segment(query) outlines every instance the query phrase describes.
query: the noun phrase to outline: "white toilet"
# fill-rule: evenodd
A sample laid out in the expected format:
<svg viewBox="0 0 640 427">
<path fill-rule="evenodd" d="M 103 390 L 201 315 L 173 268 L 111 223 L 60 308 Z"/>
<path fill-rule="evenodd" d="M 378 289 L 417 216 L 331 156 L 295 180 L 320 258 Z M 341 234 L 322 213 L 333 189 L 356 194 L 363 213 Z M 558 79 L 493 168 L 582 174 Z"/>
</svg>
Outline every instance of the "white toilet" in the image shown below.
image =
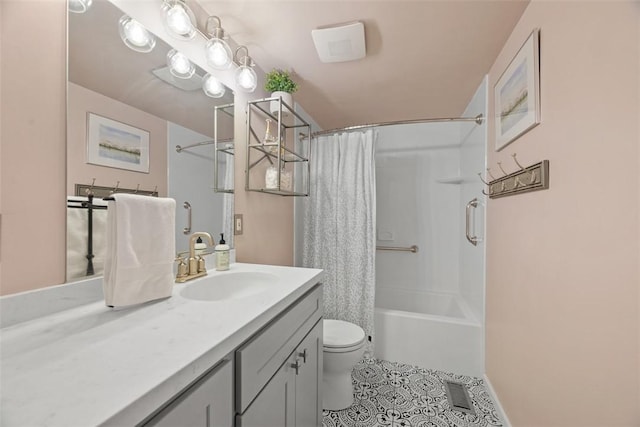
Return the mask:
<svg viewBox="0 0 640 427">
<path fill-rule="evenodd" d="M 353 391 L 351 375 L 352 370 L 356 364 L 363 357 L 365 342 L 365 333 L 362 328 L 349 322 L 339 320 L 323 319 L 323 409 L 332 410 L 340 410 L 351 406 L 353 402 Z"/>
</svg>

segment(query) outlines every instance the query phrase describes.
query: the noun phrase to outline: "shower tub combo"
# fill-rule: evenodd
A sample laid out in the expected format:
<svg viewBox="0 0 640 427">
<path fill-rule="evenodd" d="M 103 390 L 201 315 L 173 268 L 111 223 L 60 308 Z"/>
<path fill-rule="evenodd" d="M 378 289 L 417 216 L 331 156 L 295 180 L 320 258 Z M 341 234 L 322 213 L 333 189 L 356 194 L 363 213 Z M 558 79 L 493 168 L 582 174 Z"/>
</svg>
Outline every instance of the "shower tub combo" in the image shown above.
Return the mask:
<svg viewBox="0 0 640 427">
<path fill-rule="evenodd" d="M 481 325 L 474 317 L 466 302 L 458 295 L 451 293 L 442 293 L 425 291 L 392 289 L 378 286 L 376 290 L 375 325 L 375 356 L 380 359 L 396 361 L 427 368 L 476 376 L 483 376 L 483 367 L 478 355 L 483 353 L 483 335 Z"/>
</svg>

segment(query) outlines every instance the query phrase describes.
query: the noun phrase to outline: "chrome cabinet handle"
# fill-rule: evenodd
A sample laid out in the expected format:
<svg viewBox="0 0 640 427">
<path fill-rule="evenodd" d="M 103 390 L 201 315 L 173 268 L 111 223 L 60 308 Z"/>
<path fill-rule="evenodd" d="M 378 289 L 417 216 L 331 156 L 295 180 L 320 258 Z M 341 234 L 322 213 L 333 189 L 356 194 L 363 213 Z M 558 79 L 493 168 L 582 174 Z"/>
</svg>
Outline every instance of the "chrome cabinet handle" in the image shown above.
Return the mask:
<svg viewBox="0 0 640 427">
<path fill-rule="evenodd" d="M 478 202 L 477 198 L 475 198 L 466 204 L 466 238 L 472 245 L 476 246 L 478 242 L 477 236 L 471 236 L 470 233 L 471 213 L 471 209 L 478 207 Z"/>
<path fill-rule="evenodd" d="M 291 364 L 291 367 L 295 369 L 295 374 L 298 375 L 299 373 L 300 366 L 299 359 L 296 358 L 294 363 Z"/>
<path fill-rule="evenodd" d="M 187 226 L 183 228 L 183 233 L 188 235 L 191 231 L 192 221 L 192 211 L 190 203 L 187 201 L 185 201 L 183 207 L 188 210 L 187 211 Z"/>
<path fill-rule="evenodd" d="M 298 353 L 299 358 L 300 357 L 302 357 L 303 361 L 303 363 L 306 363 L 307 355 L 307 350 L 306 348 L 302 351 L 304 352 Z"/>
</svg>

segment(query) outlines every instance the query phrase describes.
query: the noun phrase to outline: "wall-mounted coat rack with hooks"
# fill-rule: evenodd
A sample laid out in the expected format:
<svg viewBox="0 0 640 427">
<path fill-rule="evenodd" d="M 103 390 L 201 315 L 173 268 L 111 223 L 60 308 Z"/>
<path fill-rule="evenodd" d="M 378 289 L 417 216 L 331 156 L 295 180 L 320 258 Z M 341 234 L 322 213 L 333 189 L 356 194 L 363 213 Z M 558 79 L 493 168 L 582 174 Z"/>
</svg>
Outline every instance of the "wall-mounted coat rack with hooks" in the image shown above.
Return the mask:
<svg viewBox="0 0 640 427">
<path fill-rule="evenodd" d="M 549 160 L 545 160 L 527 167 L 522 166 L 518 161 L 515 153 L 512 156 L 518 168 L 516 172 L 507 173 L 502 166 L 501 162 L 497 163 L 504 176 L 496 178 L 492 175 L 491 170 L 487 168 L 487 174 L 491 179 L 488 183 L 482 176 L 479 172 L 480 179 L 488 186 L 488 192 L 482 192 L 492 199 L 509 196 L 526 192 L 549 189 Z"/>
<path fill-rule="evenodd" d="M 94 177 L 92 184 L 75 184 L 75 196 L 86 196 L 91 195 L 100 198 L 111 196 L 116 193 L 124 193 L 137 194 L 158 197 L 157 185 L 153 190 L 148 190 L 140 189 L 140 185 L 138 184 L 135 189 L 127 188 L 120 188 L 120 181 L 117 182 L 115 186 L 96 186 Z"/>
</svg>

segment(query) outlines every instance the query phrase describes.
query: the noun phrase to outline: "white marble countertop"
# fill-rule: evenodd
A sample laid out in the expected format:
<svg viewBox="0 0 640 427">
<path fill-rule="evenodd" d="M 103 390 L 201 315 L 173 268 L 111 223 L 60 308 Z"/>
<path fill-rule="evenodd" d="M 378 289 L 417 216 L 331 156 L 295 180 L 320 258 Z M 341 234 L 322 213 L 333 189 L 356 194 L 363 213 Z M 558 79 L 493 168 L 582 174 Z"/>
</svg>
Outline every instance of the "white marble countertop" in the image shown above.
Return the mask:
<svg viewBox="0 0 640 427">
<path fill-rule="evenodd" d="M 196 301 L 181 297 L 180 291 L 194 281 L 175 285 L 172 298 L 127 309 L 115 311 L 105 306 L 103 300 L 83 305 L 13 325 L 0 330 L 0 387 L 1 405 L 0 425 L 5 426 L 87 426 L 106 425 L 133 426 L 156 410 L 223 358 L 285 308 L 314 286 L 321 279 L 321 270 L 235 263 L 228 272 L 210 271 L 205 280 L 238 271 L 253 271 L 275 274 L 280 279 L 265 292 L 240 298 L 221 301 Z"/>
</svg>

